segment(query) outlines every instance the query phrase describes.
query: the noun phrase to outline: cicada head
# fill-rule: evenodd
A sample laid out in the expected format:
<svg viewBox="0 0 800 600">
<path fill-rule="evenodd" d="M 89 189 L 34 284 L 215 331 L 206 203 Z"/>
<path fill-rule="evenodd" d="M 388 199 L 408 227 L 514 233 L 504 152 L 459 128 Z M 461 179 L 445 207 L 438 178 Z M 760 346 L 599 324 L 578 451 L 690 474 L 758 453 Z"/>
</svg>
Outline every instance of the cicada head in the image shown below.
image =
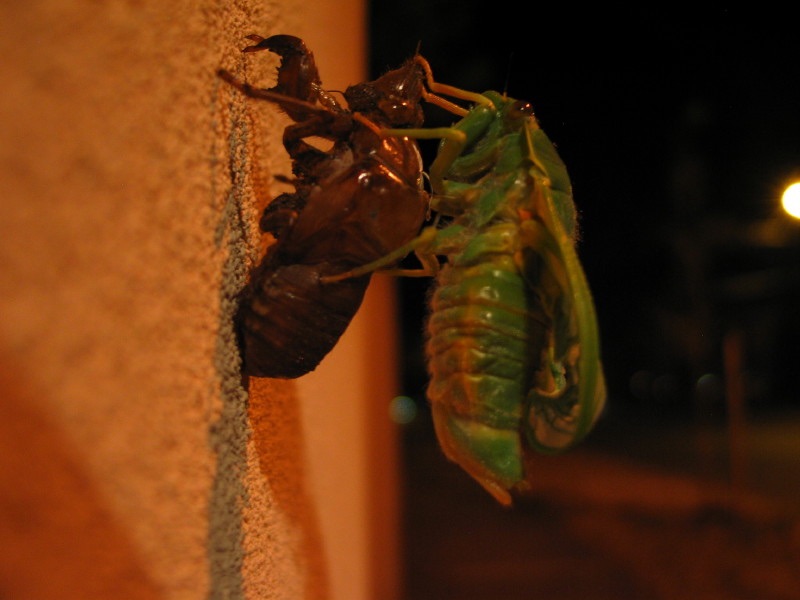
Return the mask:
<svg viewBox="0 0 800 600">
<path fill-rule="evenodd" d="M 418 63 L 413 60 L 408 60 L 400 68 L 389 71 L 374 81 L 358 84 L 348 87 L 344 94 L 351 111 L 361 113 L 381 125 L 389 127 L 421 127 L 424 116 L 420 103 L 423 91 L 424 73 Z"/>
</svg>

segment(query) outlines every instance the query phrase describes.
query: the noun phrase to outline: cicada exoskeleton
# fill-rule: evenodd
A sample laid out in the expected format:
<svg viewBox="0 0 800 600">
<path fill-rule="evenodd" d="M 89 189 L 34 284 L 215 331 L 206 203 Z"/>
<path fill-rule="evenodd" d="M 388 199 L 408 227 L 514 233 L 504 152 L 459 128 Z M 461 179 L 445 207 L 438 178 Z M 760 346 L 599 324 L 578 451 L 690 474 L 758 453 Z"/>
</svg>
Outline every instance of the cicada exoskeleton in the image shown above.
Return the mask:
<svg viewBox="0 0 800 600">
<path fill-rule="evenodd" d="M 313 56 L 299 37 L 279 35 L 266 38 L 249 36 L 255 43 L 244 51 L 269 50 L 281 56 L 276 86 L 262 90 L 238 81 L 225 70 L 218 74 L 249 97 L 267 100 L 279 106 L 294 122 L 284 130 L 283 143 L 292 160 L 294 192 L 281 195 L 266 207 L 260 223 L 261 229 L 277 238 L 253 272 L 242 294 L 237 317 L 245 374 L 260 377 L 295 378 L 313 370 L 336 343 L 361 305 L 371 274 L 333 282 L 324 279 L 378 259 L 417 236 L 429 209 L 429 195 L 423 190 L 421 158 L 415 141 L 403 136 L 385 136 L 380 132 L 386 128 L 421 127 L 423 115 L 420 102 L 425 74 L 414 59 L 371 82 L 350 86 L 344 93 L 346 108 L 322 89 Z M 307 141 L 314 136 L 332 142 L 330 149 L 320 149 Z"/>
</svg>

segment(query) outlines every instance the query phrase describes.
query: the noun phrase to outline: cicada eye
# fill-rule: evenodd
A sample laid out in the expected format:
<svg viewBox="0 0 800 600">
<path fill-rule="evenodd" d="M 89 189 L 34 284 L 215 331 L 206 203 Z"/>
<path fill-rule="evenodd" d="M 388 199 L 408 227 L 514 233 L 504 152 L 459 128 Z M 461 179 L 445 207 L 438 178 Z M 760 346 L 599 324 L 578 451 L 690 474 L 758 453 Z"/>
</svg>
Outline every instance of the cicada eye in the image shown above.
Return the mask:
<svg viewBox="0 0 800 600">
<path fill-rule="evenodd" d="M 517 100 L 510 105 L 509 109 L 509 116 L 519 118 L 534 117 L 534 110 L 532 105 L 528 101 Z"/>
</svg>

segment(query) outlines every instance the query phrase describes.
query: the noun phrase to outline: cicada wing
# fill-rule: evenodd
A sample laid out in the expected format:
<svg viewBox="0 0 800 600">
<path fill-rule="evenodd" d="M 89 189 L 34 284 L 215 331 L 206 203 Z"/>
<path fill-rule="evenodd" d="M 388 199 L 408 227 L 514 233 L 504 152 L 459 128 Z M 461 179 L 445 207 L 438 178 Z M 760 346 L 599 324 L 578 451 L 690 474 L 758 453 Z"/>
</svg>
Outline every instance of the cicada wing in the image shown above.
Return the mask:
<svg viewBox="0 0 800 600">
<path fill-rule="evenodd" d="M 599 335 L 593 298 L 575 247 L 575 209 L 566 169 L 555 149 L 539 128 L 526 131 L 528 148 L 533 165 L 531 175 L 534 182 L 530 202 L 532 218 L 522 223 L 520 231 L 528 252 L 524 272 L 532 287 L 537 290 L 540 305 L 549 320 L 549 341 L 542 350 L 538 369 L 529 397 L 529 441 L 537 450 L 550 453 L 562 451 L 576 443 L 586 435 L 596 421 L 605 403 L 606 391 L 599 350 Z"/>
</svg>

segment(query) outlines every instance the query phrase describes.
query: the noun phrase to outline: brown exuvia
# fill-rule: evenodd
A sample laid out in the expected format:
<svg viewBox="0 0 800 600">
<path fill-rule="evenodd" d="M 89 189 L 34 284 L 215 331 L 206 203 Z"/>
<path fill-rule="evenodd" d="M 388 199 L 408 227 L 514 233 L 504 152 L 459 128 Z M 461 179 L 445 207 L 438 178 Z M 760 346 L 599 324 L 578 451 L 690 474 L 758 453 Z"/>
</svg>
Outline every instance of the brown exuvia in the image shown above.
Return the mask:
<svg viewBox="0 0 800 600">
<path fill-rule="evenodd" d="M 260 377 L 295 378 L 312 371 L 336 344 L 360 306 L 370 279 L 370 274 L 334 282 L 321 282 L 321 278 L 343 273 L 381 257 L 416 237 L 428 212 L 428 197 L 422 186 L 422 164 L 416 142 L 404 137 L 380 135 L 383 128 L 421 127 L 423 116 L 420 104 L 425 74 L 413 59 L 373 81 L 350 86 L 344 93 L 346 108 L 323 90 L 313 56 L 301 39 L 287 34 L 268 37 L 248 36 L 255 44 L 244 49 L 245 53 L 267 49 L 281 56 L 276 86 L 262 90 L 239 81 L 223 69 L 217 74 L 247 96 L 275 103 L 295 122 L 284 129 L 283 144 L 292 160 L 294 192 L 279 195 L 268 204 L 259 223 L 262 230 L 276 239 L 254 271 L 241 295 L 236 321 L 242 350 L 244 374 Z M 306 141 L 311 137 L 325 138 L 334 144 L 325 152 Z"/>
</svg>

